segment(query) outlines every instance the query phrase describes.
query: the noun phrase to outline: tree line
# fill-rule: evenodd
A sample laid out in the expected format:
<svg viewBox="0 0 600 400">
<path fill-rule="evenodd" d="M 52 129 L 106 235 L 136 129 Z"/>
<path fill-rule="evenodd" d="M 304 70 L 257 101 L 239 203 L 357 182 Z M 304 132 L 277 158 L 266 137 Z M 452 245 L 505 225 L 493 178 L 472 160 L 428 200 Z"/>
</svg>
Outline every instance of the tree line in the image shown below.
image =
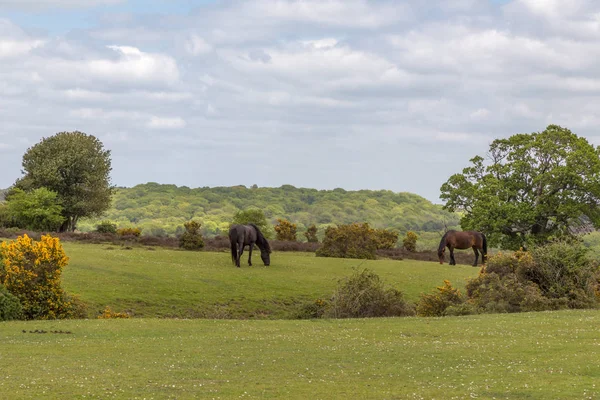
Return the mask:
<svg viewBox="0 0 600 400">
<path fill-rule="evenodd" d="M 441 198 L 446 204 L 436 205 L 415 194 L 365 190 L 349 191 L 339 188 L 331 190 L 308 189 L 285 185 L 278 188 L 262 188 L 251 186 L 189 188 L 149 183 L 129 188 L 115 188 L 110 181 L 111 164 L 110 153 L 96 137 L 80 132 L 62 132 L 42 140 L 27 150 L 23 157 L 23 174 L 6 193 L 6 201 L 0 205 L 0 226 L 46 231 L 94 231 L 104 218 L 119 226 L 140 228 L 143 233 L 157 236 L 180 235 L 185 232 L 184 223 L 193 220 L 201 222 L 200 232 L 207 236 L 225 234 L 235 215 L 242 211 L 261 210 L 269 222 L 269 230 L 277 221 L 286 220 L 294 224 L 299 232 L 317 231 L 322 237 L 327 228 L 338 224 L 368 223 L 376 229 L 387 229 L 404 234 L 409 231 L 437 234 L 445 229 L 459 228 L 484 232 L 493 246 L 511 249 L 525 248 L 557 238 L 568 237 L 600 227 L 600 149 L 567 129 L 556 125 L 549 125 L 544 131 L 517 135 L 494 140 L 484 156 L 476 155 L 462 172 L 452 175 L 441 187 Z"/>
</svg>

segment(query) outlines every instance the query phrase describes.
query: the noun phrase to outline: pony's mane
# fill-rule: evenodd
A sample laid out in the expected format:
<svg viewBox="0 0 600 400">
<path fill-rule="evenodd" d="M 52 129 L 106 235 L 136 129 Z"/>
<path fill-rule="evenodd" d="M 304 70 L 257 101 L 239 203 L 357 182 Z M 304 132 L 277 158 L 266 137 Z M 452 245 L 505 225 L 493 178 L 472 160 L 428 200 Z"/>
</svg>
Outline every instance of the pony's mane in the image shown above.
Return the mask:
<svg viewBox="0 0 600 400">
<path fill-rule="evenodd" d="M 452 232 L 454 232 L 454 230 L 448 230 L 450 231 L 446 231 L 444 235 L 442 236 L 438 249 L 438 256 L 442 256 L 441 255 L 446 245 L 446 239 L 448 234 Z"/>
<path fill-rule="evenodd" d="M 260 230 L 255 224 L 249 223 L 248 225 L 253 227 L 256 231 L 257 235 L 257 245 L 264 248 L 271 254 L 271 250 L 270 245 L 265 237 Z"/>
</svg>

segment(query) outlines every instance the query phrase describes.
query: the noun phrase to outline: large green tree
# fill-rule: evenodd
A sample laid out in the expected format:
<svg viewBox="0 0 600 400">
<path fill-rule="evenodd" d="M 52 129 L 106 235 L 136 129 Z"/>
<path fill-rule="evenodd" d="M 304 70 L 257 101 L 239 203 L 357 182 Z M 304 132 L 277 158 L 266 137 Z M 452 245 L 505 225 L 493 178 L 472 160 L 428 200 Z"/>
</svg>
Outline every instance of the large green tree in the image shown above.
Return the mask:
<svg viewBox="0 0 600 400">
<path fill-rule="evenodd" d="M 551 237 L 572 235 L 581 224 L 600 228 L 600 149 L 593 146 L 585 139 L 574 134 L 569 130 L 556 125 L 550 125 L 542 132 L 515 135 L 505 139 L 494 140 L 490 146 L 487 159 L 477 156 L 470 160 L 472 165 L 464 169 L 462 173 L 453 175 L 442 185 L 440 198 L 446 201 L 444 208 L 450 211 L 459 211 L 463 213 L 461 224 L 462 228 L 482 231 L 488 234 L 491 244 L 511 249 L 525 246 L 531 242 L 542 242 Z"/>
<path fill-rule="evenodd" d="M 40 142 L 28 149 L 24 155 L 22 164 L 24 176 L 15 182 L 15 187 L 27 191 L 43 187 L 57 193 L 59 202 L 63 208 L 62 214 L 64 221 L 60 228 L 61 232 L 74 230 L 79 219 L 85 217 L 98 217 L 110 207 L 111 197 L 113 189 L 110 182 L 111 161 L 109 150 L 105 150 L 102 143 L 95 137 L 81 132 L 74 132 L 61 132 L 47 138 L 43 138 Z"/>
</svg>

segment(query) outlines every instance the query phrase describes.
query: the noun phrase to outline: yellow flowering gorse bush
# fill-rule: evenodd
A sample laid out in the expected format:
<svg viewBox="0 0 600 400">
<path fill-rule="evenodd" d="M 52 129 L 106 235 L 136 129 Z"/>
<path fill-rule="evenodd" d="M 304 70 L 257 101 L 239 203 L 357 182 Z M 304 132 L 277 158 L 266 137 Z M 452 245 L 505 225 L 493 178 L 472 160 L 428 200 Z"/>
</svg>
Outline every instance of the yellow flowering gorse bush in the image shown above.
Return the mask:
<svg viewBox="0 0 600 400">
<path fill-rule="evenodd" d="M 62 269 L 68 264 L 68 259 L 58 238 L 47 235 L 42 236 L 40 241 L 35 241 L 25 234 L 12 241 L 2 243 L 0 247 L 0 253 L 2 260 L 0 271 L 0 283 L 6 287 L 8 291 L 18 298 L 23 308 L 23 314 L 26 319 L 45 319 L 68 318 L 72 316 L 73 306 L 61 286 L 61 277 Z"/>
</svg>

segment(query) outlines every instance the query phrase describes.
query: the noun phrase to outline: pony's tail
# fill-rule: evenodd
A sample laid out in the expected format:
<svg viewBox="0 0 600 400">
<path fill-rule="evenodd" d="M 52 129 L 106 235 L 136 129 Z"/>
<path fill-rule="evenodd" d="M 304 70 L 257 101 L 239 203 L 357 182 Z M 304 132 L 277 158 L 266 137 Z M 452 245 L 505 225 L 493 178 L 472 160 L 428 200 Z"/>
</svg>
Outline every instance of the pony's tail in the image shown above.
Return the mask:
<svg viewBox="0 0 600 400">
<path fill-rule="evenodd" d="M 236 264 L 237 258 L 237 232 L 236 230 L 232 230 L 229 234 L 231 253 L 231 255 L 233 263 Z"/>
<path fill-rule="evenodd" d="M 485 234 L 482 233 L 482 246 L 483 252 L 482 257 L 482 261 L 484 264 L 487 260 L 487 239 L 485 235 Z"/>
</svg>

